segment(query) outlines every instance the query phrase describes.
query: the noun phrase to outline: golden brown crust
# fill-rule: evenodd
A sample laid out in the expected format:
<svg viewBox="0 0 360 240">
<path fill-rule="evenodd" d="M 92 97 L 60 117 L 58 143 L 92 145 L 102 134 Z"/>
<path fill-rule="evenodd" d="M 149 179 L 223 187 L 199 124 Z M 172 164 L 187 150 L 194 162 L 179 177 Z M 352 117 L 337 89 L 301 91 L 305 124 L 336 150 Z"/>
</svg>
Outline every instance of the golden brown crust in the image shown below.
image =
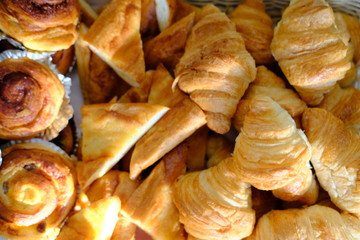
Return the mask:
<svg viewBox="0 0 360 240">
<path fill-rule="evenodd" d="M 115 0 L 108 3 L 105 8 L 91 26 L 84 39 L 89 45 L 90 49 L 112 67 L 119 76 L 131 85 L 137 87 L 143 80 L 145 76 L 145 65 L 140 32 L 141 6 L 141 1 L 139 0 L 134 1 L 126 0 Z"/>
<path fill-rule="evenodd" d="M 228 132 L 231 124 L 230 120 L 235 112 L 238 102 L 243 95 L 250 82 L 254 81 L 256 72 L 254 60 L 246 50 L 244 42 L 241 36 L 236 30 L 234 25 L 224 13 L 221 13 L 219 9 L 213 5 L 206 5 L 199 14 L 199 19 L 194 25 L 187 41 L 184 54 L 177 65 L 175 70 L 176 82 L 183 91 L 189 94 L 191 99 L 199 105 L 207 113 L 207 123 L 209 128 L 214 131 L 222 134 Z"/>
<path fill-rule="evenodd" d="M 1 97 L 0 102 L 0 138 L 9 139 L 22 139 L 34 137 L 51 125 L 59 113 L 64 97 L 64 86 L 50 68 L 36 61 L 26 58 L 14 59 L 10 58 L 0 63 L 0 84 L 1 82 L 0 93 Z"/>
<path fill-rule="evenodd" d="M 271 46 L 271 50 L 274 56 L 291 85 L 293 85 L 305 102 L 310 105 L 316 105 L 320 103 L 324 94 L 330 91 L 338 80 L 342 79 L 350 68 L 351 59 L 346 57 L 348 49 L 349 38 L 345 36 L 341 28 L 337 27 L 333 11 L 326 1 L 322 0 L 307 0 L 305 1 L 292 1 L 283 13 L 282 18 L 276 27 L 274 33 L 274 37 Z"/>
<path fill-rule="evenodd" d="M 1 168 L 1 182 L 2 190 L 0 193 L 0 235 L 10 239 L 28 239 L 32 238 L 41 239 L 55 239 L 58 233 L 62 223 L 75 202 L 76 194 L 76 178 L 75 167 L 69 157 L 55 151 L 45 145 L 37 143 L 24 143 L 11 146 L 3 150 L 3 162 Z"/>
<path fill-rule="evenodd" d="M 53 54 L 52 57 L 52 63 L 56 65 L 56 68 L 61 74 L 66 75 L 74 64 L 74 58 L 75 54 L 74 45 L 73 45 L 68 48 L 63 50 L 60 50 Z"/>
<path fill-rule="evenodd" d="M 11 0 L 5 0 L 0 2 L 0 29 L 12 37 L 23 43 L 25 47 L 39 51 L 56 51 L 70 47 L 75 41 L 77 37 L 77 31 L 76 26 L 79 19 L 79 5 L 77 0 L 60 1 L 35 1 Z"/>
</svg>

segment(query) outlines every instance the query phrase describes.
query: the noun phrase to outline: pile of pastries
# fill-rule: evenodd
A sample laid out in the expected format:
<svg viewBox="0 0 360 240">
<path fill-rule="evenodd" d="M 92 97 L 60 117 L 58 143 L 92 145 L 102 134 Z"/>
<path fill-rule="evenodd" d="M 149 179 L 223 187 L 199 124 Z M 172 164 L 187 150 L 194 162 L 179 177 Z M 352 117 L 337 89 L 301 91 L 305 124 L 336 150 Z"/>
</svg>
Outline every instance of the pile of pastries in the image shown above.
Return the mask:
<svg viewBox="0 0 360 240">
<path fill-rule="evenodd" d="M 9 239 L 110 240 L 123 239 L 236 239 L 360 239 L 360 91 L 354 87 L 358 83 L 357 67 L 360 63 L 360 23 L 355 16 L 334 11 L 326 0 L 291 0 L 283 10 L 279 22 L 274 23 L 261 0 L 244 0 L 227 14 L 211 3 L 198 8 L 180 0 L 112 0 L 95 10 L 84 0 L 36 0 L 26 1 L 4 0 L 0 2 L 0 164 L 0 236 Z M 85 104 L 81 108 L 81 124 L 75 127 L 65 79 L 71 72 L 75 63 Z M 140 228 L 147 236 L 138 236 Z"/>
</svg>

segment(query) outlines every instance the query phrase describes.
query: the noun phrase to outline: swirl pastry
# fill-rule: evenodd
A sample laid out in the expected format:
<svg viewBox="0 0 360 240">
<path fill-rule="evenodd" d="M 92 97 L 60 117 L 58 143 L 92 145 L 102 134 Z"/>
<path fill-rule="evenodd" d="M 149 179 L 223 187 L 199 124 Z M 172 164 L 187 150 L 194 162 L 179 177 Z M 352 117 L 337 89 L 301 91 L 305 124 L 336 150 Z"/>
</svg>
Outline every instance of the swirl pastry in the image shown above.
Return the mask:
<svg viewBox="0 0 360 240">
<path fill-rule="evenodd" d="M 248 50 L 255 60 L 256 64 L 266 64 L 274 62 L 274 60 L 270 50 L 270 44 L 272 40 L 273 36 L 273 22 L 270 16 L 266 13 L 264 4 L 262 0 L 247 0 L 243 3 L 238 5 L 234 10 L 229 17 L 236 24 L 236 28 L 239 33 L 243 36 L 245 43 L 246 49 Z"/>
<path fill-rule="evenodd" d="M 313 149 L 313 156 L 310 162 L 314 165 L 315 172 L 320 184 L 328 193 L 332 202 L 339 208 L 353 214 L 360 216 L 360 143 L 360 137 L 355 132 L 348 129 L 344 122 L 326 110 L 318 108 L 310 108 L 304 111 L 302 124 Z"/>
<path fill-rule="evenodd" d="M 303 209 L 274 210 L 261 217 L 252 235 L 246 240 L 273 240 L 294 239 L 303 240 L 307 239 L 328 240 L 334 240 L 341 239 L 345 240 L 358 239 L 350 233 L 357 231 L 358 226 L 354 226 L 354 231 L 352 225 L 347 224 L 348 220 L 344 215 L 331 208 L 318 205 L 314 205 Z M 355 219 L 351 219 L 351 221 L 356 223 Z"/>
<path fill-rule="evenodd" d="M 71 159 L 66 155 L 52 149 L 49 145 L 45 145 L 41 143 L 24 143 L 11 146 L 3 150 L 3 161 L 0 171 L 0 235 L 6 238 L 19 240 L 26 239 L 55 239 L 65 218 L 73 206 L 76 196 L 76 173 Z"/>
<path fill-rule="evenodd" d="M 4 0 L 0 2 L 0 29 L 7 34 L 20 42 L 27 48 L 38 51 L 56 51 L 69 48 L 75 41 L 77 37 L 77 31 L 76 26 L 79 20 L 79 5 L 77 0 L 32 0 L 28 1 L 22 0 Z"/>
<path fill-rule="evenodd" d="M 290 83 L 299 93 L 302 99 L 309 105 L 316 105 L 320 103 L 325 93 L 330 92 L 336 82 L 344 78 L 345 74 L 351 68 L 351 59 L 347 57 L 349 41 L 349 38 L 344 37 L 344 32 L 336 26 L 334 12 L 325 0 L 292 0 L 290 4 L 284 11 L 281 19 L 274 31 L 274 36 L 271 45 L 271 50 L 273 55 L 278 62 L 283 72 Z"/>
<path fill-rule="evenodd" d="M 309 194 L 313 195 L 313 198 L 307 198 L 303 200 L 309 204 L 314 203 L 317 199 L 316 191 L 312 193 L 314 180 L 310 167 L 311 147 L 305 135 L 301 130 L 296 128 L 296 124 L 287 111 L 269 97 L 263 96 L 255 96 L 250 103 L 249 110 L 245 116 L 244 125 L 241 132 L 236 139 L 234 154 L 234 160 L 231 168 L 237 169 L 239 173 L 240 179 L 251 184 L 255 187 L 261 190 L 273 190 L 273 194 L 280 199 L 287 201 L 293 201 L 301 199 Z"/>
<path fill-rule="evenodd" d="M 64 94 L 64 86 L 50 68 L 38 62 L 25 57 L 18 59 L 7 59 L 0 63 L 0 138 L 7 139 L 22 139 L 34 137 L 51 125 L 57 116 L 63 102 Z"/>
<path fill-rule="evenodd" d="M 240 34 L 236 31 L 235 24 L 223 13 L 218 8 L 213 5 L 208 5 L 203 8 L 199 14 L 198 20 L 193 27 L 186 44 L 184 53 L 176 67 L 175 72 L 175 83 L 178 83 L 180 89 L 189 94 L 191 99 L 200 106 L 202 110 L 206 112 L 207 124 L 210 129 L 221 134 L 228 132 L 231 125 L 231 119 L 236 109 L 238 103 L 248 86 L 255 78 L 256 71 L 255 62 L 251 55 L 246 51 L 244 41 Z"/>
</svg>

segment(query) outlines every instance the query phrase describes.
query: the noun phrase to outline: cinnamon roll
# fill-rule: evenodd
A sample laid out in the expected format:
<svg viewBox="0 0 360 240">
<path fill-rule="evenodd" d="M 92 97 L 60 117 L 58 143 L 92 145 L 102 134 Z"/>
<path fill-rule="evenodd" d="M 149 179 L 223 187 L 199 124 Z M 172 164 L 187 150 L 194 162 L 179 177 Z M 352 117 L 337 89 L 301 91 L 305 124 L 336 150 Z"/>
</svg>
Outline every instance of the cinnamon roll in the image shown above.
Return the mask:
<svg viewBox="0 0 360 240">
<path fill-rule="evenodd" d="M 27 139 L 35 136 L 50 126 L 56 118 L 60 110 L 64 96 L 64 86 L 50 68 L 37 61 L 25 57 L 17 59 L 10 58 L 0 62 L 0 138 L 5 139 Z"/>
<path fill-rule="evenodd" d="M 0 235 L 6 238 L 19 240 L 28 239 L 46 240 L 55 239 L 65 218 L 73 206 L 76 195 L 76 176 L 74 166 L 70 158 L 65 154 L 52 147 L 49 143 L 46 144 L 38 142 L 28 142 L 26 143 L 16 144 L 4 149 L 2 155 L 3 162 L 0 171 Z"/>
<path fill-rule="evenodd" d="M 0 2 L 0 29 L 4 32 L 22 43 L 27 48 L 38 51 L 56 51 L 70 47 L 75 41 L 77 37 L 77 31 L 76 26 L 79 20 L 79 5 L 77 0 L 4 0 Z"/>
</svg>

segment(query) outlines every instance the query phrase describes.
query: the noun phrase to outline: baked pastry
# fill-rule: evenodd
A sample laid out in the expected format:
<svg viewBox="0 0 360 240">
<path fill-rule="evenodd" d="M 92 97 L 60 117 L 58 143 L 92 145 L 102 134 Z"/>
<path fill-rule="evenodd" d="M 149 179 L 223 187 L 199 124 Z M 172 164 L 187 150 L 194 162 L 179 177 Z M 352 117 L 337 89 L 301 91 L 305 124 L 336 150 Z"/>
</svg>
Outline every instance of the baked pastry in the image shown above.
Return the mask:
<svg viewBox="0 0 360 240">
<path fill-rule="evenodd" d="M 231 157 L 234 149 L 234 144 L 227 138 L 223 135 L 217 134 L 211 133 L 213 134 L 209 134 L 206 145 L 206 154 L 207 160 L 206 164 L 208 168 L 216 165 L 221 161 L 229 157 Z"/>
<path fill-rule="evenodd" d="M 76 240 L 80 239 L 105 240 L 110 240 L 115 227 L 120 209 L 121 203 L 118 197 L 114 196 L 115 197 L 110 197 L 101 199 L 80 210 L 80 211 L 69 217 L 62 228 L 57 240 Z"/>
<path fill-rule="evenodd" d="M 18 240 L 33 239 L 46 240 L 56 238 L 65 219 L 75 203 L 76 193 L 76 174 L 73 161 L 64 153 L 57 150 L 56 146 L 47 142 L 33 142 L 27 143 L 16 144 L 2 150 L 2 164 L 0 170 L 0 184 L 1 188 L 0 195 L 0 236 L 10 239 Z"/>
<path fill-rule="evenodd" d="M 80 10 L 80 17 L 81 23 L 83 23 L 88 27 L 90 27 L 96 19 L 98 16 L 98 14 L 86 0 L 79 0 Z"/>
<path fill-rule="evenodd" d="M 273 193 L 276 197 L 286 201 L 293 201 L 302 199 L 308 194 L 314 195 L 311 188 L 314 179 L 310 165 L 310 160 L 312 156 L 310 144 L 302 130 L 296 128 L 296 124 L 287 111 L 269 97 L 263 96 L 257 96 L 251 99 L 249 110 L 245 116 L 244 125 L 236 140 L 232 164 L 229 168 L 237 170 L 241 180 L 248 183 L 261 190 L 273 190 Z M 311 204 L 315 202 L 317 198 L 317 194 L 312 198 L 306 198 L 303 200 L 312 200 L 306 204 Z"/>
<path fill-rule="evenodd" d="M 353 214 L 360 216 L 360 207 L 359 189 L 360 184 L 358 171 L 360 167 L 359 163 L 360 155 L 360 136 L 353 131 L 349 130 L 343 122 L 325 109 L 316 108 L 306 109 L 303 115 L 303 119 L 302 123 L 306 134 L 313 149 L 313 155 L 311 162 L 314 168 L 318 180 L 323 189 L 327 191 L 333 203 L 341 209 Z"/>
<path fill-rule="evenodd" d="M 53 54 L 52 53 L 51 59 L 52 57 L 52 63 L 56 65 L 56 68 L 60 74 L 66 75 L 67 74 L 71 71 L 71 67 L 73 66 L 74 62 L 75 58 L 74 60 L 75 52 L 74 45 L 71 45 L 69 48 L 61 50 L 58 51 Z"/>
<path fill-rule="evenodd" d="M 255 81 L 250 84 L 243 97 L 238 104 L 237 109 L 233 117 L 233 124 L 235 128 L 239 131 L 243 125 L 244 118 L 246 113 L 249 109 L 250 99 L 254 97 L 259 95 L 263 95 L 267 96 L 271 98 L 275 101 L 283 108 L 294 118 L 300 117 L 302 113 L 307 107 L 306 103 L 300 99 L 296 92 L 291 89 L 286 88 L 286 83 L 279 77 L 264 66 L 257 66 L 257 72 Z"/>
<path fill-rule="evenodd" d="M 343 78 L 351 65 L 351 60 L 346 57 L 348 49 L 349 39 L 346 39 L 341 30 L 336 25 L 334 13 L 332 9 L 325 0 L 298 0 L 291 1 L 289 6 L 284 10 L 281 18 L 274 31 L 274 36 L 271 45 L 271 50 L 273 55 L 278 62 L 283 72 L 291 85 L 294 86 L 301 97 L 307 104 L 313 106 L 320 103 L 325 93 L 331 91 L 336 82 Z"/>
<path fill-rule="evenodd" d="M 58 115 L 64 98 L 64 85 L 50 68 L 41 63 L 26 57 L 17 59 L 10 58 L 0 62 L 0 81 L 1 85 L 0 90 L 0 138 L 7 139 L 23 139 L 35 137 L 41 132 L 48 128 L 54 121 Z"/>
<path fill-rule="evenodd" d="M 140 32 L 141 4 L 141 0 L 115 0 L 109 2 L 89 29 L 87 33 L 84 37 L 84 41 L 86 41 L 92 51 L 113 68 L 116 73 L 124 80 L 132 86 L 138 87 L 145 76 L 145 65 Z"/>
<path fill-rule="evenodd" d="M 301 240 L 310 239 L 326 240 L 349 239 L 355 239 L 350 232 L 351 226 L 348 225 L 340 213 L 333 209 L 328 207 L 318 205 L 315 205 L 302 209 L 274 210 L 261 217 L 253 234 L 246 240 L 259 240 L 290 239 L 297 239 Z"/>
<path fill-rule="evenodd" d="M 106 103 L 102 104 L 85 105 L 81 108 L 82 120 L 81 124 L 82 132 L 81 148 L 82 160 L 78 165 L 78 176 L 80 185 L 84 190 L 95 180 L 101 177 L 113 167 L 147 131 L 168 111 L 168 108 L 160 105 L 145 103 Z"/>
<path fill-rule="evenodd" d="M 175 84 L 177 83 L 181 90 L 189 94 L 191 99 L 201 107 L 206 112 L 207 124 L 210 129 L 218 133 L 224 134 L 230 130 L 232 116 L 235 112 L 238 102 L 243 95 L 248 86 L 255 78 L 256 71 L 255 66 L 255 61 L 246 50 L 243 38 L 236 30 L 235 26 L 226 15 L 213 5 L 209 4 L 202 9 L 187 41 L 184 54 L 177 65 L 175 71 Z"/>
<path fill-rule="evenodd" d="M 346 88 L 341 88 L 340 86 L 336 85 L 334 89 L 330 93 L 326 94 L 323 100 L 318 106 L 319 108 L 323 108 L 329 111 L 334 115 L 339 118 L 344 122 L 347 127 L 355 131 L 360 135 L 360 90 L 352 87 Z"/>
<path fill-rule="evenodd" d="M 147 168 L 160 159 L 167 153 L 191 135 L 198 129 L 206 124 L 205 114 L 203 112 L 196 104 L 186 97 L 183 100 L 174 105 L 135 145 L 134 151 L 131 158 L 130 165 L 130 178 L 133 179 L 137 178 L 143 170 Z"/>
<path fill-rule="evenodd" d="M 186 239 L 183 226 L 180 224 L 178 211 L 172 200 L 173 189 L 172 188 L 173 184 L 179 176 L 185 172 L 186 168 L 186 161 L 188 156 L 187 145 L 185 144 L 181 144 L 168 152 L 163 158 L 155 167 L 134 192 L 122 208 L 121 213 L 155 239 L 162 240 L 174 239 L 175 240 Z"/>
<path fill-rule="evenodd" d="M 56 0 L 58 1 L 46 0 L 19 1 L 13 0 L 5 0 L 0 2 L 0 29 L 7 34 L 23 44 L 27 48 L 38 51 L 56 51 L 69 48 L 75 41 L 77 37 L 77 30 L 76 26 L 79 20 L 79 5 L 77 0 Z"/>
<path fill-rule="evenodd" d="M 348 15 L 350 14 L 341 13 L 342 17 L 346 24 L 348 32 L 349 32 L 351 41 L 354 46 L 354 53 L 353 60 L 355 63 L 355 65 L 359 65 L 360 55 L 360 23 L 356 17 L 354 16 Z"/>
<path fill-rule="evenodd" d="M 161 32 L 163 31 L 170 26 L 173 22 L 174 17 L 175 17 L 177 5 L 177 0 L 155 0 L 156 10 L 156 16 L 158 25 Z"/>
<path fill-rule="evenodd" d="M 153 77 L 154 70 L 149 70 L 145 72 L 145 77 L 139 87 L 132 87 L 125 92 L 120 98 L 118 102 L 124 103 L 128 103 L 133 102 L 133 103 L 140 102 L 144 103 L 148 102 L 148 98 L 150 89 L 154 76 Z"/>
<path fill-rule="evenodd" d="M 180 221 L 188 233 L 197 239 L 204 239 L 209 240 L 220 239 L 224 240 L 229 239 L 241 239 L 250 235 L 253 229 L 255 222 L 255 212 L 251 207 L 251 185 L 240 180 L 236 169 L 230 167 L 230 162 L 235 161 L 231 157 L 223 160 L 215 166 L 201 171 L 190 172 L 179 178 L 179 180 L 175 183 L 173 193 L 173 200 L 180 213 Z"/>
<path fill-rule="evenodd" d="M 140 31 L 141 35 L 143 38 L 152 37 L 158 32 L 158 26 L 156 14 L 156 5 L 155 0 L 142 0 L 141 3 L 141 14 Z"/>
<path fill-rule="evenodd" d="M 206 153 L 206 149 L 207 145 L 206 145 L 208 138 L 209 130 L 206 125 L 197 130 L 189 137 L 185 140 L 189 147 L 189 156 L 186 162 L 187 170 L 188 172 L 195 171 L 203 170 L 205 167 Z"/>
<path fill-rule="evenodd" d="M 93 203 L 99 200 L 113 196 L 118 196 L 121 202 L 122 208 L 126 203 L 139 184 L 139 182 L 130 180 L 128 172 L 124 172 L 115 170 L 111 170 L 102 177 L 93 182 L 87 190 L 86 195 L 91 203 Z M 111 236 L 111 240 L 131 240 L 135 238 L 136 225 L 130 221 L 120 213 L 119 213 L 115 228 Z"/>
<path fill-rule="evenodd" d="M 236 26 L 237 31 L 241 34 L 244 39 L 246 48 L 255 60 L 256 64 L 268 64 L 274 62 L 274 59 L 271 53 L 270 48 L 270 44 L 272 40 L 273 36 L 273 22 L 270 16 L 266 13 L 265 6 L 262 0 L 246 0 L 237 6 L 229 16 L 230 20 L 234 22 Z"/>
<path fill-rule="evenodd" d="M 167 28 L 158 35 L 145 43 L 144 48 L 145 62 L 147 67 L 152 69 L 157 67 L 156 66 L 161 63 L 170 69 L 174 69 L 179 60 L 184 52 L 185 44 L 188 36 L 194 23 L 195 13 L 192 13 L 173 24 Z"/>
<path fill-rule="evenodd" d="M 268 212 L 274 209 L 277 209 L 279 205 L 280 201 L 280 200 L 273 195 L 271 191 L 263 191 L 258 189 L 254 187 L 252 187 L 252 208 L 255 210 L 256 214 L 256 220 L 258 221 L 259 218 Z"/>
</svg>

